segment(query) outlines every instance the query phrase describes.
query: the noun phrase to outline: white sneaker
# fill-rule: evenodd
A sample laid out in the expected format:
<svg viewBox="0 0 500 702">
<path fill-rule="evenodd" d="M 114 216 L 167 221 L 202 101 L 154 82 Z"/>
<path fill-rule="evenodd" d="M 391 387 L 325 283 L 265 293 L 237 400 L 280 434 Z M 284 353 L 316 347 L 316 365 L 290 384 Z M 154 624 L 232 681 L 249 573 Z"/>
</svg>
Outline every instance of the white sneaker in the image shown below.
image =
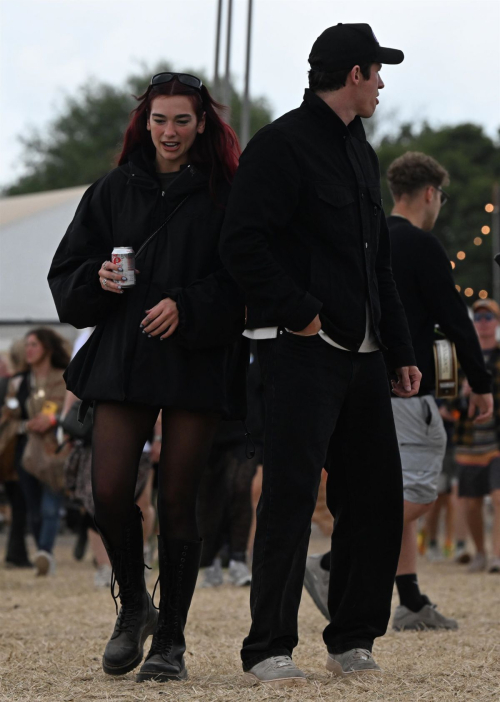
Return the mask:
<svg viewBox="0 0 500 702">
<path fill-rule="evenodd" d="M 211 566 L 205 568 L 204 575 L 204 579 L 201 585 L 202 588 L 215 587 L 219 586 L 223 584 L 223 575 L 221 563 L 221 558 L 215 558 Z"/>
<path fill-rule="evenodd" d="M 34 561 L 36 570 L 36 575 L 39 576 L 53 575 L 56 569 L 54 557 L 48 551 L 41 550 L 36 553 Z"/>
<path fill-rule="evenodd" d="M 429 546 L 426 553 L 427 560 L 434 563 L 443 562 L 443 555 L 438 545 L 434 546 Z"/>
<path fill-rule="evenodd" d="M 245 562 L 230 560 L 229 565 L 229 577 L 233 585 L 237 587 L 247 586 L 251 584 L 252 576 Z"/>
<path fill-rule="evenodd" d="M 94 584 L 96 587 L 109 588 L 111 585 L 112 569 L 110 565 L 105 563 L 98 566 L 94 576 Z"/>
<path fill-rule="evenodd" d="M 485 571 L 487 566 L 487 561 L 485 553 L 476 553 L 469 565 L 468 570 L 471 573 L 475 573 Z"/>
</svg>

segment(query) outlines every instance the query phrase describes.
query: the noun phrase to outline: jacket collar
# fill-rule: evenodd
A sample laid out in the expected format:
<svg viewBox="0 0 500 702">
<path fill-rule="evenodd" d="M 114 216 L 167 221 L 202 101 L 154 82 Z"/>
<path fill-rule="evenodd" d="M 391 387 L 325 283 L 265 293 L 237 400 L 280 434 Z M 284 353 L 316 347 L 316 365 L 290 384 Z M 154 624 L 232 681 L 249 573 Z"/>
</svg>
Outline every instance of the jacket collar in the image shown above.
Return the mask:
<svg viewBox="0 0 500 702">
<path fill-rule="evenodd" d="M 161 184 L 157 174 L 154 160 L 143 149 L 139 149 L 131 154 L 127 163 L 122 167 L 128 179 L 128 183 L 147 189 L 159 189 Z M 169 199 L 173 196 L 180 195 L 182 196 L 204 187 L 208 187 L 208 179 L 199 169 L 192 165 L 182 166 L 178 177 L 173 182 L 167 190 Z"/>
<path fill-rule="evenodd" d="M 311 89 L 306 89 L 304 95 L 304 100 L 301 106 L 301 109 L 309 111 L 314 117 L 322 122 L 329 130 L 333 130 L 342 136 L 349 135 L 354 137 L 361 141 L 366 142 L 366 134 L 360 117 L 356 116 L 350 124 L 346 125 L 336 113 L 329 106 L 326 102 L 319 97 Z"/>
</svg>

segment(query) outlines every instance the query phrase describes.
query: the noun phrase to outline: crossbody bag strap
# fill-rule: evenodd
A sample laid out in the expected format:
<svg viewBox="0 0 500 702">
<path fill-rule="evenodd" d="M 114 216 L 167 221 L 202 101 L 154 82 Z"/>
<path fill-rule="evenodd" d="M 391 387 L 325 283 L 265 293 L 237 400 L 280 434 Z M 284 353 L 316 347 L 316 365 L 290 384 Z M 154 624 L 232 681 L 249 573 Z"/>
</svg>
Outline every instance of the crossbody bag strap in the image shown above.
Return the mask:
<svg viewBox="0 0 500 702">
<path fill-rule="evenodd" d="M 186 201 L 190 197 L 187 194 L 182 200 L 174 209 L 168 216 L 164 222 L 152 233 L 140 247 L 136 253 L 136 259 L 153 239 L 166 225 L 172 218 Z"/>
</svg>

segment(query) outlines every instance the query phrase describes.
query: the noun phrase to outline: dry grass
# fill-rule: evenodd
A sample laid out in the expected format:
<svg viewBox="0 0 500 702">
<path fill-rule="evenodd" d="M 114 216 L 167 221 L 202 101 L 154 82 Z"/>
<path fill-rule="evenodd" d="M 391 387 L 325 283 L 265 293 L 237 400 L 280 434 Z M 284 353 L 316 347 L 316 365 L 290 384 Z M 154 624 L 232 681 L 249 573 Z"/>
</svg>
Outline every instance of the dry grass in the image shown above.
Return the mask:
<svg viewBox="0 0 500 702">
<path fill-rule="evenodd" d="M 308 674 L 308 684 L 303 687 L 279 691 L 245 686 L 239 664 L 238 651 L 249 624 L 248 589 L 237 589 L 227 585 L 217 590 L 197 590 L 190 615 L 187 661 L 190 677 L 187 683 L 158 684 L 154 683 L 135 684 L 133 673 L 118 679 L 107 677 L 101 670 L 101 654 L 114 622 L 114 608 L 108 592 L 94 590 L 92 565 L 89 560 L 77 564 L 71 558 L 70 541 L 64 536 L 57 549 L 58 571 L 54 578 L 36 579 L 32 572 L 0 570 L 0 700 L 59 702 L 170 700 L 178 702 L 211 702 L 273 700 L 366 702 L 395 701 L 447 702 L 457 700 L 498 702 L 500 697 L 500 576 L 488 574 L 468 575 L 462 567 L 451 564 L 429 565 L 422 561 L 420 582 L 447 615 L 460 619 L 460 630 L 456 632 L 389 633 L 376 643 L 375 654 L 385 673 L 379 677 L 345 681 L 330 677 L 324 670 L 325 650 L 321 637 L 324 620 L 305 593 L 301 607 L 300 620 L 301 642 L 293 658 Z M 314 550 L 326 549 L 327 541 L 313 543 Z"/>
</svg>

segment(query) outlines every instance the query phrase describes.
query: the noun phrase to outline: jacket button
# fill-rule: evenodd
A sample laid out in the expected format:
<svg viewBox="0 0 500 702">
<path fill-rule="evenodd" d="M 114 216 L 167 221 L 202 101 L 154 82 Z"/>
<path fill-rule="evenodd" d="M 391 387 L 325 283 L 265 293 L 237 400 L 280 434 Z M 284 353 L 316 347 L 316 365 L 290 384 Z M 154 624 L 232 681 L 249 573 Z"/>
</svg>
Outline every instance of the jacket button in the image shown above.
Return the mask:
<svg viewBox="0 0 500 702">
<path fill-rule="evenodd" d="M 365 247 L 367 250 L 368 246 L 368 242 L 365 242 Z"/>
</svg>

